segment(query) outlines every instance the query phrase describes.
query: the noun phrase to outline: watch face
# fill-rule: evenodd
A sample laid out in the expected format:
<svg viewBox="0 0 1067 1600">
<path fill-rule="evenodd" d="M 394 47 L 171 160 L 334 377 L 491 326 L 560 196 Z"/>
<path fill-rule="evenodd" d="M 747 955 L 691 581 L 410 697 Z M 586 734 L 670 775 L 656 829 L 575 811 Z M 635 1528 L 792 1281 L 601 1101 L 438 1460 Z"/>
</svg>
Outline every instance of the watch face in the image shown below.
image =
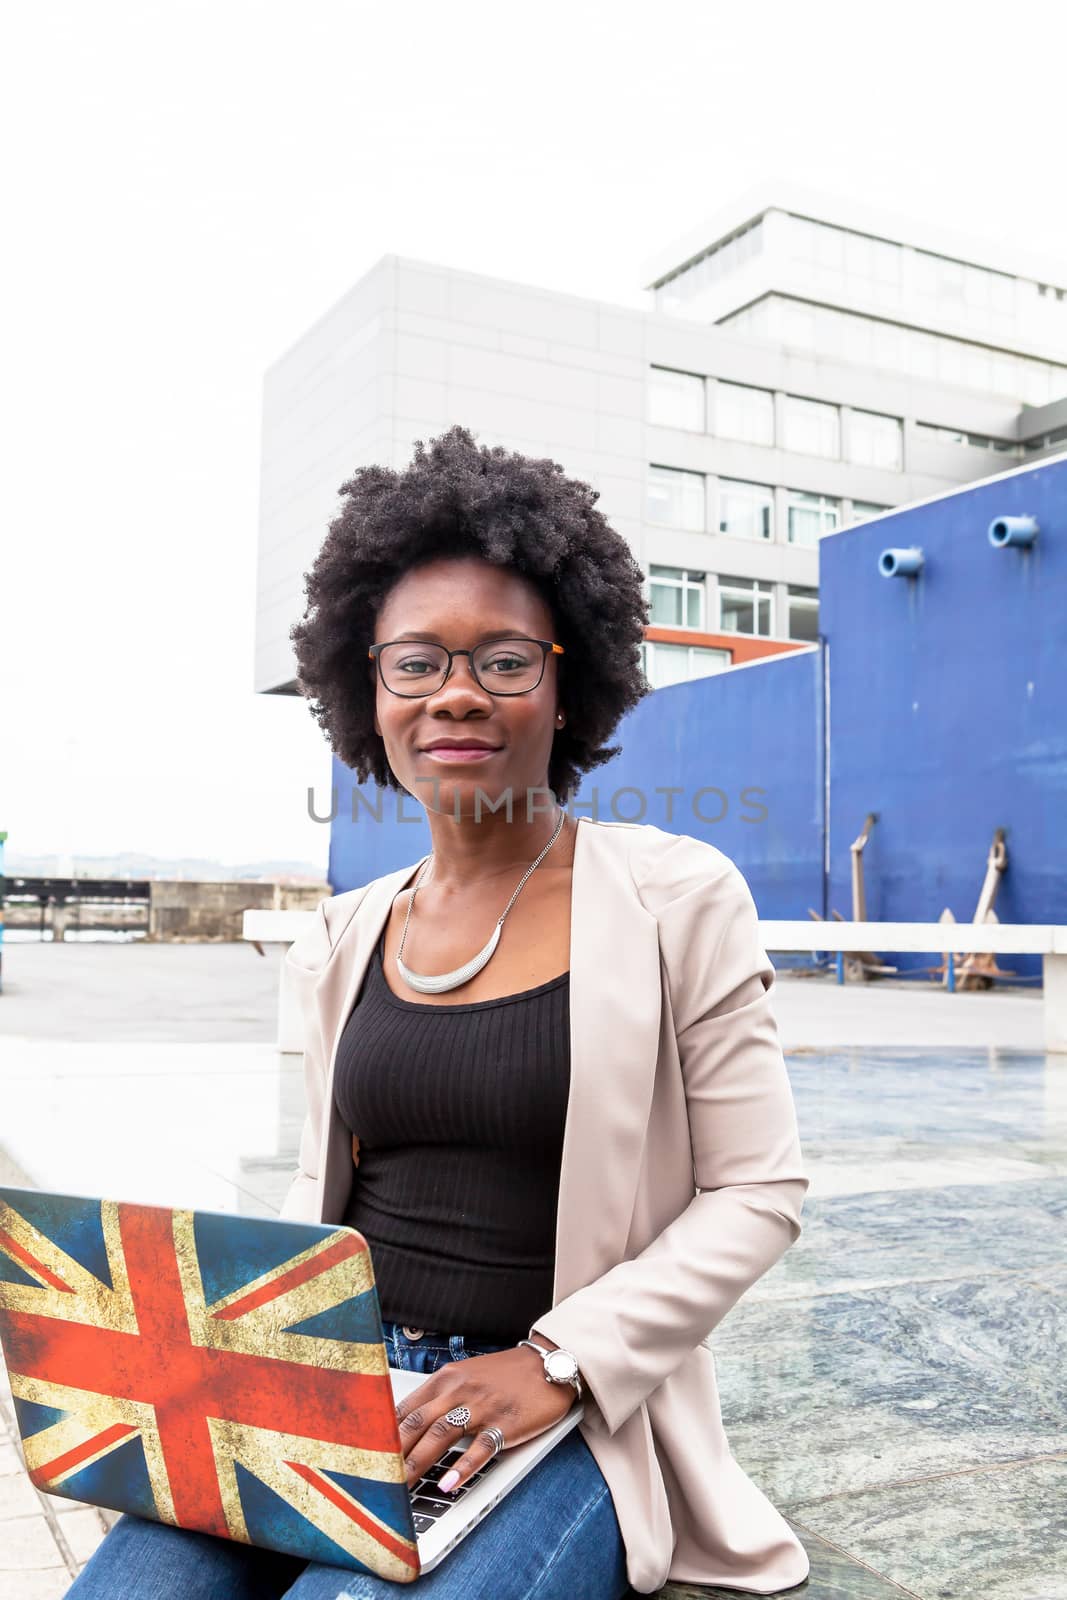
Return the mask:
<svg viewBox="0 0 1067 1600">
<path fill-rule="evenodd" d="M 571 1381 L 577 1374 L 577 1362 L 572 1354 L 562 1351 L 554 1351 L 549 1355 L 545 1364 L 547 1372 L 556 1381 Z"/>
</svg>

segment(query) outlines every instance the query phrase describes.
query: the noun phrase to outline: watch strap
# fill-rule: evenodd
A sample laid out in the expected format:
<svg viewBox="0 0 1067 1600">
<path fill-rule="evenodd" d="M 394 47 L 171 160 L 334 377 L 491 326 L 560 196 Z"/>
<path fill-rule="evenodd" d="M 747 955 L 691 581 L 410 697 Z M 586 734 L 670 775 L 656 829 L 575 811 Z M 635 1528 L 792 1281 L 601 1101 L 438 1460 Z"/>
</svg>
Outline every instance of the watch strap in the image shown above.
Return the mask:
<svg viewBox="0 0 1067 1600">
<path fill-rule="evenodd" d="M 517 1347 L 525 1346 L 535 1350 L 541 1355 L 545 1369 L 545 1377 L 547 1382 L 558 1383 L 564 1382 L 571 1383 L 576 1390 L 578 1399 L 582 1399 L 582 1387 L 580 1377 L 575 1360 L 575 1376 L 571 1379 L 560 1379 L 552 1377 L 547 1370 L 547 1365 L 549 1357 L 558 1352 L 548 1349 L 529 1338 L 517 1341 Z M 565 1353 L 571 1356 L 571 1351 Z"/>
</svg>

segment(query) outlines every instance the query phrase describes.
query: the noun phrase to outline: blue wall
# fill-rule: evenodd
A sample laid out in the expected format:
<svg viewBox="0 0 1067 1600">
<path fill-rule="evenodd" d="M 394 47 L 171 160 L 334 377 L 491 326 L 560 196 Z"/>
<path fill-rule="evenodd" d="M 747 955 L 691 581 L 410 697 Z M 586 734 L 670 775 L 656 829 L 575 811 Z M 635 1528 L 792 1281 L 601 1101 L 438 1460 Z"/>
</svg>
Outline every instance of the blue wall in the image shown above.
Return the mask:
<svg viewBox="0 0 1067 1600">
<path fill-rule="evenodd" d="M 624 747 L 613 763 L 588 774 L 570 809 L 609 820 L 644 821 L 706 839 L 727 853 L 744 870 L 762 917 L 807 919 L 808 911 L 852 913 L 849 847 L 871 811 L 879 815 L 864 855 L 868 915 L 875 920 L 936 920 L 947 905 L 959 921 L 972 920 L 995 827 L 1004 826 L 1009 860 L 995 906 L 1000 921 L 1067 921 L 1067 459 L 1048 462 L 824 538 L 820 544 L 820 646 L 650 693 L 621 723 L 610 741 Z M 384 819 L 350 821 L 354 777 L 334 760 L 339 817 L 331 826 L 330 881 L 337 893 L 414 861 L 430 849 L 429 831 L 419 802 L 366 786 L 360 791 Z M 992 518 L 1003 515 L 1035 515 L 1041 530 L 1030 551 L 991 547 L 986 530 Z M 877 568 L 883 548 L 920 545 L 926 560 L 920 577 L 886 579 Z M 1020 955 L 998 963 L 1025 976 L 1040 972 L 1040 958 Z M 927 957 L 903 955 L 893 961 L 904 970 L 928 964 Z M 672 815 L 657 788 L 680 787 Z"/>
<path fill-rule="evenodd" d="M 1005 827 L 1008 863 L 994 906 L 1000 921 L 1043 922 L 1067 918 L 1067 460 L 1058 460 L 969 488 L 824 539 L 820 548 L 820 625 L 830 656 L 830 904 L 851 915 L 849 846 L 870 810 L 879 814 L 864 856 L 868 915 L 875 920 L 936 920 L 947 906 L 959 921 L 973 920 L 995 827 Z M 988 542 L 988 524 L 999 515 L 1033 515 L 1041 529 L 1031 549 L 996 549 Z M 921 546 L 926 561 L 917 578 L 883 578 L 877 568 L 883 548 Z M 998 965 L 1025 974 L 1040 971 L 1040 957 L 999 957 Z M 923 956 L 902 956 L 894 963 L 905 968 L 924 965 Z"/>
<path fill-rule="evenodd" d="M 762 917 L 806 916 L 808 907 L 822 909 L 822 768 L 820 651 L 810 648 L 769 661 L 760 661 L 711 677 L 665 688 L 648 695 L 624 720 L 611 741 L 623 744 L 621 756 L 587 776 L 572 809 L 590 814 L 594 790 L 605 820 L 642 821 L 707 840 L 728 854 L 745 871 Z M 630 785 L 648 797 L 645 815 L 640 815 L 639 795 L 616 793 Z M 667 796 L 655 792 L 656 788 L 681 787 L 670 814 Z"/>
<path fill-rule="evenodd" d="M 408 794 L 400 795 L 391 790 L 378 791 L 373 784 L 357 785 L 353 773 L 334 756 L 332 763 L 333 802 L 338 816 L 331 826 L 328 881 L 336 894 L 413 863 L 430 850 L 431 841 L 423 807 Z M 316 793 L 316 810 L 321 815 L 326 808 L 323 797 Z"/>
</svg>

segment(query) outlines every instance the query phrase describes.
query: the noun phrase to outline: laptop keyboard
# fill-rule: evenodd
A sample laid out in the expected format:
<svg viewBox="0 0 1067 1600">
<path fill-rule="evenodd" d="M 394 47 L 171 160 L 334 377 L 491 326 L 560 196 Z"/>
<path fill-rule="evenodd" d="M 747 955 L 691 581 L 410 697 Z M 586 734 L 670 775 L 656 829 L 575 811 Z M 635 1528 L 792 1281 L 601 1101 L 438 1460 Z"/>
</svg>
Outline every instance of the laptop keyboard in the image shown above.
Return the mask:
<svg viewBox="0 0 1067 1600">
<path fill-rule="evenodd" d="M 446 1452 L 442 1458 L 425 1472 L 410 1490 L 412 1512 L 416 1533 L 420 1534 L 429 1530 L 437 1519 L 463 1498 L 464 1494 L 498 1464 L 499 1455 L 495 1456 L 452 1491 L 440 1491 L 437 1483 L 466 1452 L 455 1448 Z"/>
</svg>

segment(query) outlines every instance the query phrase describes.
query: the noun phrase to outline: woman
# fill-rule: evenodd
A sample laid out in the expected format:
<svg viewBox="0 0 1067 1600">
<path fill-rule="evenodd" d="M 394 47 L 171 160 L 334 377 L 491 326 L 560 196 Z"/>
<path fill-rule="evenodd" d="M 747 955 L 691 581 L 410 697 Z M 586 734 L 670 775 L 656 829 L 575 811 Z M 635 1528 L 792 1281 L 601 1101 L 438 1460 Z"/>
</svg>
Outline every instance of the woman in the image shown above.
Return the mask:
<svg viewBox="0 0 1067 1600">
<path fill-rule="evenodd" d="M 501 1449 L 539 1435 L 582 1397 L 582 1421 L 417 1588 L 433 1600 L 608 1600 L 657 1590 L 669 1577 L 772 1593 L 804 1580 L 809 1560 L 794 1532 L 735 1462 L 724 1439 L 708 1333 L 799 1236 L 804 1176 L 791 1094 L 770 1002 L 775 971 L 759 944 L 756 910 L 740 870 L 712 845 L 653 827 L 593 822 L 563 810 L 581 775 L 617 754 L 604 740 L 646 690 L 638 649 L 647 617 L 640 568 L 594 506 L 596 493 L 551 462 L 482 447 L 456 426 L 399 473 L 376 467 L 356 472 L 308 579 L 308 613 L 293 631 L 302 688 L 339 757 L 364 781 L 412 794 L 426 807 L 433 850 L 417 864 L 325 901 L 287 959 L 304 1008 L 307 1115 L 284 1215 L 355 1225 L 370 1243 L 391 1363 L 428 1374 L 397 1409 L 411 1484 L 464 1434 L 474 1439 L 441 1487 L 456 1487 Z M 370 1600 L 407 1586 L 123 1517 L 70 1591 L 74 1595 L 289 1596 L 293 1600 Z"/>
</svg>

